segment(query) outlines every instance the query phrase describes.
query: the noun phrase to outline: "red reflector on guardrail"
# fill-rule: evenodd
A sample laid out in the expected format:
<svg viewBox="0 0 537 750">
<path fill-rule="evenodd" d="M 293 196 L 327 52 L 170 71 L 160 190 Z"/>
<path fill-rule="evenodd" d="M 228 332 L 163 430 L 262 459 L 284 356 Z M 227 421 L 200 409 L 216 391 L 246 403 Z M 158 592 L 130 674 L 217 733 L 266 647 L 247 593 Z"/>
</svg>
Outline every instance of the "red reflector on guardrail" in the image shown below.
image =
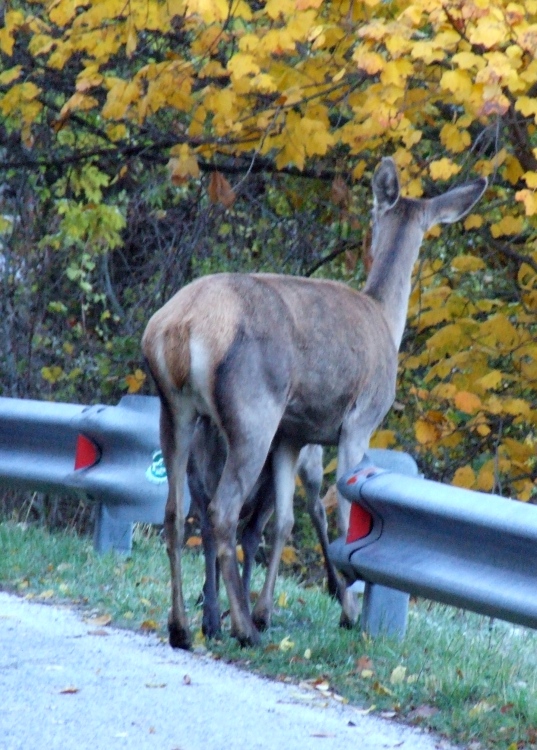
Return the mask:
<svg viewBox="0 0 537 750">
<path fill-rule="evenodd" d="M 75 470 L 86 468 L 88 468 L 96 464 L 100 460 L 101 456 L 100 450 L 94 442 L 80 433 L 77 437 L 75 456 Z"/>
<path fill-rule="evenodd" d="M 370 533 L 373 523 L 373 519 L 370 513 L 361 506 L 354 502 L 351 505 L 349 527 L 346 540 L 347 544 L 354 542 L 366 536 Z"/>
</svg>

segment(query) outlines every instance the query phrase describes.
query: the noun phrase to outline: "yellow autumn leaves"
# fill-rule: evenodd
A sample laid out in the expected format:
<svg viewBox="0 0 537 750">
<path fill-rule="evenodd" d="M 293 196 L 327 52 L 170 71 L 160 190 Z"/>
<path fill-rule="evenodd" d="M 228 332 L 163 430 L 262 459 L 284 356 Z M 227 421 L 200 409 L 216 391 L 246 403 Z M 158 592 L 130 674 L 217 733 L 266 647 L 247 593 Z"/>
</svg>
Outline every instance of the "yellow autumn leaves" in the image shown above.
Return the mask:
<svg viewBox="0 0 537 750">
<path fill-rule="evenodd" d="M 534 442 L 536 433 L 537 373 L 537 155 L 537 0 L 415 0 L 330 3 L 322 0 L 268 0 L 255 6 L 242 0 L 54 0 L 42 0 L 8 11 L 0 35 L 0 113 L 8 129 L 19 132 L 25 145 L 31 148 L 37 133 L 52 148 L 71 143 L 110 154 L 143 147 L 166 158 L 172 183 L 178 187 L 209 173 L 206 196 L 226 210 L 233 210 L 236 194 L 223 169 L 223 164 L 243 165 L 245 170 L 259 158 L 276 170 L 333 170 L 348 190 L 362 191 L 360 182 L 379 158 L 389 152 L 397 163 L 404 193 L 412 197 L 434 192 L 433 182 L 465 180 L 473 173 L 491 177 L 486 199 L 465 221 L 458 251 L 441 249 L 442 261 L 423 264 L 410 305 L 410 329 L 416 343 L 401 359 L 402 382 L 415 406 L 412 439 L 427 452 L 458 463 L 451 474 L 459 484 L 494 489 L 508 476 L 513 493 L 526 500 L 535 492 Z M 395 429 L 385 429 L 375 440 L 391 447 L 399 443 Z M 125 387 L 139 389 L 141 378 L 128 374 Z M 474 454 L 463 454 L 468 438 Z M 83 139 L 79 137 L 80 122 L 87 126 Z"/>
<path fill-rule="evenodd" d="M 532 95 L 537 73 L 533 52 L 537 38 L 537 4 L 532 0 L 523 5 L 503 0 L 440 3 L 436 0 L 415 0 L 397 4 L 376 2 L 331 4 L 315 0 L 270 0 L 254 12 L 244 0 L 134 0 L 127 5 L 119 0 L 95 0 L 83 4 L 75 0 L 57 0 L 39 5 L 32 15 L 10 10 L 0 34 L 0 49 L 6 58 L 13 56 L 15 42 L 22 31 L 29 32 L 28 53 L 48 69 L 63 70 L 69 61 L 80 58 L 74 90 L 62 104 L 59 123 L 65 128 L 70 113 L 87 112 L 123 125 L 123 131 L 114 126 L 107 131 L 114 142 L 129 136 L 130 124 L 140 125 L 166 109 L 176 112 L 194 150 L 183 153 L 173 165 L 174 174 L 198 176 L 187 160 L 212 157 L 218 153 L 259 153 L 274 158 L 278 169 L 291 165 L 303 170 L 307 161 L 323 157 L 343 145 L 351 156 L 379 148 L 411 149 L 418 146 L 428 126 L 437 116 L 437 106 L 460 105 L 457 116 L 440 127 L 440 142 L 449 155 L 429 158 L 427 173 L 434 180 L 447 180 L 457 175 L 461 167 L 452 159 L 472 146 L 471 128 L 482 118 L 499 116 L 511 109 L 533 120 L 537 119 L 537 98 Z M 13 86 L 0 95 L 0 109 L 5 116 L 23 119 L 27 131 L 42 112 L 40 75 L 29 69 L 23 83 L 14 83 L 24 72 L 16 65 L 0 72 L 0 84 Z M 515 193 L 527 217 L 537 213 L 535 170 L 526 170 L 528 187 Z M 412 162 L 401 166 L 409 194 L 420 195 L 424 170 Z M 509 154 L 504 168 L 516 172 L 517 156 Z M 183 36 L 180 48 L 163 40 L 172 41 L 179 28 Z M 141 36 L 152 54 L 138 55 Z M 474 165 L 482 174 L 490 170 L 485 162 Z"/>
<path fill-rule="evenodd" d="M 453 259 L 449 279 L 440 262 L 425 262 L 420 280 L 410 299 L 410 324 L 416 332 L 428 334 L 419 353 L 410 356 L 402 354 L 401 364 L 411 395 L 419 404 L 413 430 L 416 443 L 423 451 L 436 456 L 452 456 L 456 467 L 453 472 L 453 484 L 478 490 L 499 492 L 506 481 L 512 494 L 523 500 L 529 500 L 535 493 L 534 473 L 537 461 L 537 398 L 537 341 L 535 335 L 535 313 L 537 309 L 536 278 L 533 269 L 521 267 L 517 278 L 522 292 L 520 305 L 482 298 L 470 299 L 453 285 L 471 283 L 471 274 L 481 273 L 481 284 L 487 284 L 487 268 L 482 259 L 469 255 L 461 255 Z M 537 252 L 533 251 L 533 260 L 537 262 Z"/>
</svg>

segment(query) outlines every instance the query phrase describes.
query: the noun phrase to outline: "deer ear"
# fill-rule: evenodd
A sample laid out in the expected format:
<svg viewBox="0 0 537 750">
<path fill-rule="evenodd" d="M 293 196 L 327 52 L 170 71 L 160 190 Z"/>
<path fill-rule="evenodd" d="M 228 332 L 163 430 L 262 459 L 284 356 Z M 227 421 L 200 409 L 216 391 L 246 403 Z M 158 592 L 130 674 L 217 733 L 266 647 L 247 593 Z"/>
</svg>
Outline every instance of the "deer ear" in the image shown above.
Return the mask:
<svg viewBox="0 0 537 750">
<path fill-rule="evenodd" d="M 482 196 L 487 186 L 487 178 L 481 178 L 474 181 L 453 189 L 428 201 L 427 210 L 427 226 L 430 227 L 435 224 L 440 223 L 452 223 L 458 220 L 468 213 L 474 205 Z"/>
<path fill-rule="evenodd" d="M 373 178 L 372 186 L 374 198 L 375 208 L 382 213 L 387 210 L 393 207 L 398 200 L 400 195 L 400 189 L 398 176 L 396 167 L 392 158 L 387 157 L 382 159 L 375 172 Z"/>
</svg>

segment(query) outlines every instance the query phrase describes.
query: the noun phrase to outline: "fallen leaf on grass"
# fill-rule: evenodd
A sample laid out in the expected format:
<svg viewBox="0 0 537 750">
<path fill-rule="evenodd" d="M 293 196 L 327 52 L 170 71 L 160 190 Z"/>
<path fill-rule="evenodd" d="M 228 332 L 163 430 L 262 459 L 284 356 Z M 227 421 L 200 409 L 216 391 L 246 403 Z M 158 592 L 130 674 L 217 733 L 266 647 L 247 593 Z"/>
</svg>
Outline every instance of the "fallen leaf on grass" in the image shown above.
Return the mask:
<svg viewBox="0 0 537 750">
<path fill-rule="evenodd" d="M 428 705 L 424 704 L 410 711 L 407 717 L 410 721 L 416 721 L 416 722 L 424 720 L 433 716 L 439 712 L 439 709 L 433 706 Z"/>
<path fill-rule="evenodd" d="M 90 625 L 98 627 L 103 627 L 109 625 L 112 621 L 112 616 L 108 614 L 103 615 L 94 617 L 86 618 L 85 617 L 84 622 Z"/>
<path fill-rule="evenodd" d="M 356 709 L 356 713 L 357 713 L 361 715 L 367 715 L 376 710 L 376 704 L 372 704 L 371 706 L 366 709 Z"/>
<path fill-rule="evenodd" d="M 500 713 L 504 714 L 509 712 L 510 711 L 514 708 L 514 704 L 512 703 L 507 703 L 500 708 Z"/>
<path fill-rule="evenodd" d="M 393 692 L 385 686 L 380 683 L 381 682 L 376 681 L 373 685 L 373 690 L 379 694 L 389 696 L 393 696 Z"/>
<path fill-rule="evenodd" d="M 43 600 L 47 600 L 53 597 L 54 595 L 54 591 L 53 589 L 49 589 L 40 593 L 37 597 L 38 599 Z"/>
<path fill-rule="evenodd" d="M 479 715 L 483 713 L 487 713 L 494 710 L 494 706 L 486 701 L 481 701 L 477 703 L 470 709 L 469 714 L 470 716 L 474 716 Z"/>
<path fill-rule="evenodd" d="M 144 631 L 154 631 L 158 630 L 159 626 L 157 622 L 155 620 L 149 619 L 143 621 L 140 626 L 140 629 Z"/>
<path fill-rule="evenodd" d="M 295 643 L 288 637 L 290 636 L 285 636 L 282 640 L 279 645 L 279 650 L 285 652 L 294 648 L 295 647 Z"/>
<path fill-rule="evenodd" d="M 305 661 L 305 659 L 304 658 L 297 655 L 293 655 L 290 660 L 290 664 L 300 663 L 304 663 Z"/>
<path fill-rule="evenodd" d="M 304 688 L 312 689 L 320 693 L 325 698 L 331 698 L 341 703 L 348 703 L 348 699 L 334 691 L 331 687 L 328 679 L 321 675 L 320 677 L 299 683 L 299 687 Z"/>
<path fill-rule="evenodd" d="M 373 662 L 369 657 L 364 655 L 358 659 L 356 663 L 358 670 L 373 670 Z"/>
<path fill-rule="evenodd" d="M 394 668 L 390 676 L 390 683 L 394 685 L 402 684 L 404 681 L 406 676 L 407 668 L 401 665 Z"/>
<path fill-rule="evenodd" d="M 349 702 L 347 698 L 341 695 L 334 692 L 332 695 L 333 699 L 341 703 L 346 704 Z"/>
<path fill-rule="evenodd" d="M 278 607 L 283 608 L 287 608 L 288 606 L 288 597 L 286 593 L 287 592 L 281 592 L 279 596 L 277 601 Z"/>
</svg>

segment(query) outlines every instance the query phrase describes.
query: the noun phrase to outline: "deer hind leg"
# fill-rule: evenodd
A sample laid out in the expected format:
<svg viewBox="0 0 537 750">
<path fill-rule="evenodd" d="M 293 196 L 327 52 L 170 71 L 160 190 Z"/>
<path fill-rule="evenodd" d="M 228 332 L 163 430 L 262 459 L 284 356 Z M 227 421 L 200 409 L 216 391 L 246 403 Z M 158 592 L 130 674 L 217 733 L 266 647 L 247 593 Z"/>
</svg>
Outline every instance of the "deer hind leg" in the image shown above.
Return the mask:
<svg viewBox="0 0 537 750">
<path fill-rule="evenodd" d="M 269 626 L 272 614 L 274 591 L 280 559 L 284 546 L 290 535 L 294 522 L 293 505 L 296 465 L 299 452 L 297 448 L 282 441 L 274 450 L 273 461 L 273 469 L 275 488 L 275 525 L 274 540 L 264 585 L 253 612 L 253 621 L 259 630 L 264 630 Z"/>
<path fill-rule="evenodd" d="M 326 512 L 320 497 L 320 492 L 323 478 L 322 447 L 318 445 L 308 445 L 303 448 L 299 456 L 298 467 L 298 474 L 305 490 L 307 503 L 307 510 L 318 538 L 322 550 L 327 578 L 328 593 L 342 604 L 346 587 L 343 581 L 338 575 L 335 567 L 331 561 L 328 554 L 329 539 Z"/>
<path fill-rule="evenodd" d="M 237 638 L 241 645 L 255 645 L 259 643 L 259 634 L 252 620 L 249 609 L 249 604 L 239 572 L 236 550 L 237 529 L 240 512 L 245 500 L 251 492 L 260 474 L 270 449 L 270 445 L 279 420 L 279 412 L 276 417 L 264 423 L 262 432 L 258 427 L 256 437 L 254 424 L 234 424 L 232 435 L 228 435 L 228 447 L 226 463 L 215 494 L 209 506 L 210 517 L 216 542 L 221 574 L 225 584 L 230 607 L 232 636 Z M 267 429 L 267 422 L 273 424 L 273 430 Z"/>
<path fill-rule="evenodd" d="M 170 564 L 171 578 L 171 607 L 168 619 L 169 641 L 173 648 L 188 649 L 192 646 L 184 602 L 182 586 L 181 556 L 184 533 L 184 493 L 189 450 L 196 417 L 193 407 L 187 399 L 179 399 L 173 411 L 167 399 L 161 395 L 160 432 L 161 446 L 168 477 L 168 495 L 165 511 L 164 525 L 166 544 Z"/>
</svg>

